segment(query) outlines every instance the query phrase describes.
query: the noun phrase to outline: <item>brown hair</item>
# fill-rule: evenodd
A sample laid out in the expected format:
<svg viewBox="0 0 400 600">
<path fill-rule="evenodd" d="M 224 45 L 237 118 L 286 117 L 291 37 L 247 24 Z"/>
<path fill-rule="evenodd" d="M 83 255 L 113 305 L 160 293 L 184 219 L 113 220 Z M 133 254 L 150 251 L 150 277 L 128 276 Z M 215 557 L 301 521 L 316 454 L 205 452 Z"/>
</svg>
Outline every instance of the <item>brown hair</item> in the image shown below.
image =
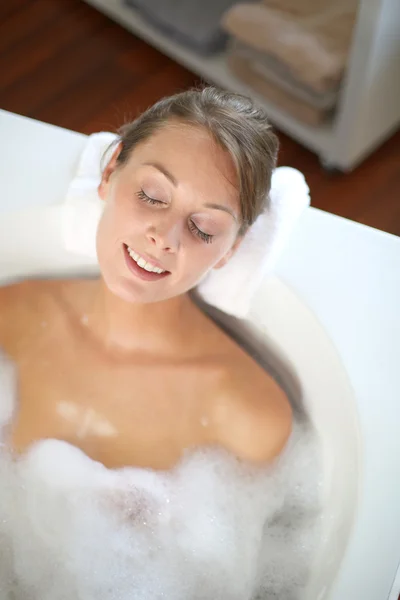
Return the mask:
<svg viewBox="0 0 400 600">
<path fill-rule="evenodd" d="M 229 152 L 235 166 L 239 183 L 239 193 L 242 221 L 242 232 L 255 221 L 261 212 L 268 208 L 268 204 L 272 173 L 275 167 L 278 149 L 278 140 L 272 129 L 264 111 L 249 98 L 212 87 L 206 87 L 200 90 L 194 89 L 161 99 L 143 113 L 135 120 L 122 126 L 118 132 L 122 148 L 116 163 L 122 165 L 126 163 L 133 148 L 140 142 L 151 136 L 151 134 L 172 119 L 179 120 L 190 125 L 205 127 L 221 147 Z"/>
</svg>

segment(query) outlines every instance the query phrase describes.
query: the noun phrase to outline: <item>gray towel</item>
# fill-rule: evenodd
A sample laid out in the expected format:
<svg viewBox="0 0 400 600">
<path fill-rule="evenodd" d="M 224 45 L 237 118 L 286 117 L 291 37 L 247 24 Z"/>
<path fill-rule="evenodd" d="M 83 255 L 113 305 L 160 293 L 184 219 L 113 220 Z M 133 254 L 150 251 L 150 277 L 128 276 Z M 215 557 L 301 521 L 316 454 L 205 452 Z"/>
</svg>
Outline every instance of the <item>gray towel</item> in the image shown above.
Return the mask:
<svg viewBox="0 0 400 600">
<path fill-rule="evenodd" d="M 227 40 L 227 34 L 220 28 L 221 16 L 238 1 L 235 0 L 124 0 L 128 6 L 137 10 L 149 22 L 171 38 L 202 55 L 207 55 L 222 50 Z"/>
</svg>

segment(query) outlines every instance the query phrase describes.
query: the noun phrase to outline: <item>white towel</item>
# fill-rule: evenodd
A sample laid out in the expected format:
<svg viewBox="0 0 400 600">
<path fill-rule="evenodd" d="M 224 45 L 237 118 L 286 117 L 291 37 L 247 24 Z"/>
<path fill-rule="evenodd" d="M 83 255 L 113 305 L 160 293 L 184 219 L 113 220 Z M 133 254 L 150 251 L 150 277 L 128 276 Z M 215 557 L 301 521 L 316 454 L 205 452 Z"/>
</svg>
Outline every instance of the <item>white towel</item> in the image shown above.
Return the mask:
<svg viewBox="0 0 400 600">
<path fill-rule="evenodd" d="M 261 214 L 247 232 L 241 245 L 228 263 L 220 269 L 211 271 L 199 284 L 198 291 L 204 301 L 227 313 L 240 318 L 245 318 L 250 309 L 253 296 L 264 278 L 271 273 L 288 238 L 303 211 L 310 204 L 309 189 L 302 174 L 295 169 L 288 167 L 279 167 L 273 173 L 269 208 L 265 213 Z M 68 251 L 90 258 L 97 262 L 95 242 L 97 226 L 103 210 L 103 203 L 96 191 L 101 178 L 101 162 L 104 152 L 116 136 L 110 133 L 98 133 L 90 136 L 81 157 L 76 175 L 69 187 L 64 207 L 64 244 Z M 104 164 L 108 158 L 106 154 Z"/>
</svg>

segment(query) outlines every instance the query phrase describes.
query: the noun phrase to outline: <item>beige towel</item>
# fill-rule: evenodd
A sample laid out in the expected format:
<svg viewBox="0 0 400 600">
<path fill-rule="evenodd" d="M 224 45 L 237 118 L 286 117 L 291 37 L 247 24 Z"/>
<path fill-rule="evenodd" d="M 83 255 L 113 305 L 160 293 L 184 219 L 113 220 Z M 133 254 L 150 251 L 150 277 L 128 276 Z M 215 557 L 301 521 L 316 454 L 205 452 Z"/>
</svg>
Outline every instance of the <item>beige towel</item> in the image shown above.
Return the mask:
<svg viewBox="0 0 400 600">
<path fill-rule="evenodd" d="M 339 88 L 320 93 L 316 92 L 307 85 L 293 78 L 290 72 L 284 64 L 270 55 L 257 50 L 244 43 L 240 42 L 236 39 L 232 38 L 228 46 L 227 51 L 231 54 L 244 58 L 251 64 L 253 70 L 270 82 L 285 91 L 295 98 L 305 102 L 318 109 L 329 109 L 335 106 L 339 93 Z"/>
<path fill-rule="evenodd" d="M 232 54 L 228 54 L 227 61 L 229 66 L 235 75 L 245 83 L 274 104 L 297 119 L 305 123 L 312 125 L 318 125 L 325 120 L 331 112 L 324 109 L 316 108 L 305 102 L 296 98 L 276 85 L 264 78 L 260 72 L 257 72 L 257 64 L 239 55 Z"/>
<path fill-rule="evenodd" d="M 222 23 L 224 28 L 239 40 L 274 57 L 286 66 L 294 78 L 308 85 L 318 93 L 337 88 L 343 75 L 347 61 L 356 15 L 358 0 L 337 0 L 336 4 L 329 0 L 268 0 L 256 4 L 240 3 L 236 5 L 225 14 Z"/>
</svg>

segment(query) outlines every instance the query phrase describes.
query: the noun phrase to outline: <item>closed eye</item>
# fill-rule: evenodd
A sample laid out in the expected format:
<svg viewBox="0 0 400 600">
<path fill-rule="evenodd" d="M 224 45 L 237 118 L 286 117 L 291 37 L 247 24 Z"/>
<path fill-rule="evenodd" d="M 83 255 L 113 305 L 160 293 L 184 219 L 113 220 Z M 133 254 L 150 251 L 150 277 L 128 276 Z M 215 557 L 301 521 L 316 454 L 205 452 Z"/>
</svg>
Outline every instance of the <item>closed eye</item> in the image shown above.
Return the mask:
<svg viewBox="0 0 400 600">
<path fill-rule="evenodd" d="M 191 220 L 189 220 L 189 228 L 191 232 L 203 241 L 210 244 L 213 240 L 213 235 L 204 232 Z M 142 188 L 136 194 L 140 200 L 148 204 L 153 205 L 165 205 L 166 203 L 151 197 L 146 194 Z"/>
<path fill-rule="evenodd" d="M 147 203 L 151 205 L 162 205 L 166 203 L 148 196 L 143 190 L 144 189 L 140 189 L 136 194 L 138 198 Z"/>
<path fill-rule="evenodd" d="M 203 241 L 207 243 L 211 243 L 213 240 L 213 235 L 205 233 L 200 229 L 197 226 L 191 219 L 189 222 L 189 228 L 193 234 L 200 238 Z"/>
</svg>

